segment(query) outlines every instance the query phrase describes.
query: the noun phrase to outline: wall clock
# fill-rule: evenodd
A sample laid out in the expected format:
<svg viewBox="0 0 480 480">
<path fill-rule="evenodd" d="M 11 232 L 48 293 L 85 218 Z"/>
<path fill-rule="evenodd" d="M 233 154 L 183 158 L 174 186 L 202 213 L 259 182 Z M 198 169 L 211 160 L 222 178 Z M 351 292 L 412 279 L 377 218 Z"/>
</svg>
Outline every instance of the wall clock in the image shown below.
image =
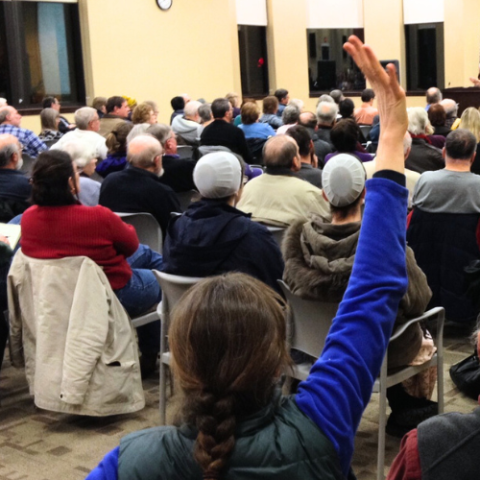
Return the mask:
<svg viewBox="0 0 480 480">
<path fill-rule="evenodd" d="M 156 0 L 157 5 L 160 9 L 165 11 L 171 8 L 173 0 Z"/>
</svg>

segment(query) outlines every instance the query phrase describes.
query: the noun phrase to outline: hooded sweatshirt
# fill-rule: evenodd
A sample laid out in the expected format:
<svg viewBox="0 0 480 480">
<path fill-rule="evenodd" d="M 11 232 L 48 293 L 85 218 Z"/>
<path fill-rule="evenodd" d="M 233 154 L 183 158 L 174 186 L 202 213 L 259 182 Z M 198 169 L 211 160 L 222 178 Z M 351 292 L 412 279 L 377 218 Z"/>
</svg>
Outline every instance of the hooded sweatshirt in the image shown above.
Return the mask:
<svg viewBox="0 0 480 480">
<path fill-rule="evenodd" d="M 199 134 L 199 130 L 200 124 L 194 121 L 186 119 L 183 115 L 178 115 L 173 119 L 172 124 L 172 129 L 175 133 L 179 135 L 186 141 L 190 143 L 197 143 L 198 145 L 200 135 Z"/>
<path fill-rule="evenodd" d="M 276 291 L 280 292 L 277 280 L 282 278 L 284 265 L 279 247 L 266 227 L 251 220 L 251 216 L 240 211 L 222 201 L 210 199 L 203 199 L 190 205 L 184 214 L 171 220 L 168 229 L 163 251 L 163 271 L 172 274 L 199 277 L 212 276 L 234 271 L 248 274 L 264 282 Z"/>
</svg>

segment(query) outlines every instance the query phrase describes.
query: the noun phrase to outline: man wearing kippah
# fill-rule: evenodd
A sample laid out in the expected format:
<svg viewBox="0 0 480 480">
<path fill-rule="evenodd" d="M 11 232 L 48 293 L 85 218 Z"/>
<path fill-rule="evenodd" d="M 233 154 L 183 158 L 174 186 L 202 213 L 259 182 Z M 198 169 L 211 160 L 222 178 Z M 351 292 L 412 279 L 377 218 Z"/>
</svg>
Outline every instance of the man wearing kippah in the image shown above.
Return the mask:
<svg viewBox="0 0 480 480">
<path fill-rule="evenodd" d="M 323 194 L 330 205 L 332 216 L 332 223 L 326 223 L 319 216 L 313 215 L 309 221 L 298 220 L 287 230 L 282 247 L 285 264 L 284 279 L 293 293 L 305 298 L 339 303 L 345 292 L 352 270 L 360 231 L 365 191 L 366 173 L 363 165 L 355 156 L 340 153 L 329 161 L 322 172 Z M 423 420 L 437 413 L 438 409 L 437 404 L 424 398 L 417 398 L 410 396 L 401 384 L 387 389 L 387 395 L 392 411 L 387 424 L 387 433 L 400 437 Z M 416 263 L 412 250 L 407 247 L 407 271 L 409 275 L 408 293 L 402 299 L 395 326 L 403 324 L 410 318 L 423 314 L 431 295 L 425 276 Z M 390 344 L 388 356 L 389 368 L 404 366 L 414 362 L 424 342 L 428 344 L 432 356 L 434 349 L 432 340 L 423 342 L 423 335 L 419 325 L 415 324 L 407 329 L 401 337 Z"/>
</svg>

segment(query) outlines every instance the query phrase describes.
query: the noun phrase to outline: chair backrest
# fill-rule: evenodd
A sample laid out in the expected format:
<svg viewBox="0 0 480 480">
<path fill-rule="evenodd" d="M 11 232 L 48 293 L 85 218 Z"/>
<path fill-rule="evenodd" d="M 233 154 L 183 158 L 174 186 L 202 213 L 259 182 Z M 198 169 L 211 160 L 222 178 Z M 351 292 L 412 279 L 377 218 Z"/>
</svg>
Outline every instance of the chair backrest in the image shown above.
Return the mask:
<svg viewBox="0 0 480 480">
<path fill-rule="evenodd" d="M 193 153 L 194 149 L 193 146 L 187 145 L 181 145 L 177 146 L 177 153 L 181 159 L 189 159 L 193 157 Z"/>
<path fill-rule="evenodd" d="M 25 173 L 28 174 L 32 173 L 33 166 L 36 160 L 36 158 L 31 157 L 27 154 L 26 153 L 22 153 L 23 164 L 21 169 L 20 170 Z"/>
<path fill-rule="evenodd" d="M 197 283 L 202 280 L 202 278 L 196 277 L 192 277 L 180 276 L 154 270 L 154 273 L 160 285 L 162 292 L 162 313 L 169 313 L 188 289 Z"/>
<path fill-rule="evenodd" d="M 198 195 L 198 192 L 194 190 L 189 190 L 191 191 L 183 192 L 176 192 L 175 194 L 180 204 L 182 212 L 185 211 L 192 202 L 192 198 L 194 195 Z"/>
<path fill-rule="evenodd" d="M 201 157 L 207 154 L 220 151 L 228 152 L 232 153 L 231 149 L 227 147 L 219 145 L 213 146 L 202 146 L 198 147 L 199 157 Z"/>
<path fill-rule="evenodd" d="M 153 250 L 159 253 L 162 253 L 162 231 L 156 219 L 151 214 L 143 212 L 144 213 L 130 213 L 116 212 L 116 214 L 120 216 L 124 222 L 135 227 L 140 243 L 147 245 Z"/>
<path fill-rule="evenodd" d="M 370 125 L 359 125 L 360 130 L 364 138 L 364 142 L 367 142 L 368 140 L 368 135 L 373 126 Z"/>
<path fill-rule="evenodd" d="M 279 279 L 279 283 L 286 297 L 291 310 L 293 325 L 290 347 L 300 351 L 308 355 L 318 358 L 323 350 L 329 330 L 338 308 L 338 303 L 309 300 L 303 299 L 293 294 L 285 283 Z"/>
<path fill-rule="evenodd" d="M 269 230 L 277 244 L 281 247 L 282 240 L 286 229 L 282 227 L 267 226 L 266 224 L 267 229 Z"/>
</svg>

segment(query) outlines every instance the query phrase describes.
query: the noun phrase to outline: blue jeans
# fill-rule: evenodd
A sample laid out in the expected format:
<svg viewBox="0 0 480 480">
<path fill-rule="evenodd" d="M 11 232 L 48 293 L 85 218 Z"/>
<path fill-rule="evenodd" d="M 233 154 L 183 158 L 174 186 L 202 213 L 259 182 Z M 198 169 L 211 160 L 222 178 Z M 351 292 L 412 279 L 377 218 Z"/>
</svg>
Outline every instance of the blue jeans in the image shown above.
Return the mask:
<svg viewBox="0 0 480 480">
<path fill-rule="evenodd" d="M 131 317 L 137 316 L 150 310 L 153 306 L 161 301 L 161 291 L 158 283 L 152 271 L 154 269 L 161 270 L 163 259 L 161 255 L 153 251 L 147 246 L 140 244 L 138 250 L 131 256 L 126 259 L 132 269 L 132 276 L 126 285 L 121 289 L 115 290 L 115 294 Z M 158 353 L 160 346 L 160 320 L 138 328 L 137 333 L 139 340 L 139 347 L 141 352 L 145 354 L 150 353 Z"/>
</svg>

